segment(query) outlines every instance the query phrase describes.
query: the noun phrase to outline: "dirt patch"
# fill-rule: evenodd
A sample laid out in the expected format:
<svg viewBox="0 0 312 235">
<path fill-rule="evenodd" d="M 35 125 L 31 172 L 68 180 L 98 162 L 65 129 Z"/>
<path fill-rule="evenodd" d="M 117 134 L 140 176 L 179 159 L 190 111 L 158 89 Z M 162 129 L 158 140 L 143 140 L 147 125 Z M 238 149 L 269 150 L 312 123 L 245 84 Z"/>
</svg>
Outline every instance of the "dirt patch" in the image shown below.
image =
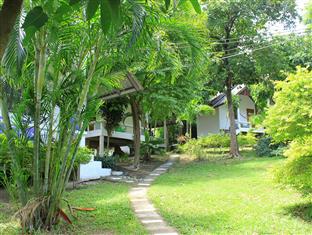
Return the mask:
<svg viewBox="0 0 312 235">
<path fill-rule="evenodd" d="M 138 170 L 134 170 L 131 166 L 132 163 L 118 163 L 118 167 L 121 171 L 125 172 L 126 175 L 137 178 L 142 178 L 148 175 L 155 169 L 164 163 L 169 159 L 169 156 L 165 155 L 167 156 L 152 156 L 151 160 L 147 162 L 141 162 L 140 165 L 140 169 Z"/>
<path fill-rule="evenodd" d="M 6 189 L 0 188 L 0 202 L 7 203 L 9 202 L 9 196 L 5 190 Z"/>
</svg>

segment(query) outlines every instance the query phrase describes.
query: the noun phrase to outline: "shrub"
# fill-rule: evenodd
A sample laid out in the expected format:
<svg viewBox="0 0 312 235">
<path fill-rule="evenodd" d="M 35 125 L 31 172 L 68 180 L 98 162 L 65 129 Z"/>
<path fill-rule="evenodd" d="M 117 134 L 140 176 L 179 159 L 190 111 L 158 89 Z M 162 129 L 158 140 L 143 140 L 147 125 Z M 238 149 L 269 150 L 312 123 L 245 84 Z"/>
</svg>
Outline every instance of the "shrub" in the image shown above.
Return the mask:
<svg viewBox="0 0 312 235">
<path fill-rule="evenodd" d="M 117 157 L 116 157 L 108 152 L 105 152 L 103 157 L 96 156 L 94 159 L 94 160 L 99 161 L 103 162 L 102 163 L 102 168 L 110 168 L 114 170 L 118 169 L 117 168 Z"/>
<path fill-rule="evenodd" d="M 196 158 L 200 159 L 206 155 L 205 149 L 212 148 L 228 148 L 230 145 L 230 139 L 229 135 L 225 134 L 215 134 L 195 139 L 191 139 L 185 144 L 180 146 L 179 149 L 180 151 L 196 157 Z"/>
<path fill-rule="evenodd" d="M 290 74 L 285 81 L 280 81 L 276 83 L 276 90 L 274 97 L 275 104 L 269 108 L 264 123 L 266 127 L 266 132 L 277 142 L 284 142 L 291 141 L 304 136 L 312 135 L 312 120 L 311 116 L 312 104 L 311 100 L 312 88 L 312 72 L 307 69 L 298 68 L 296 74 Z"/>
<path fill-rule="evenodd" d="M 260 138 L 257 143 L 255 147 L 255 151 L 257 156 L 262 157 L 267 156 L 272 156 L 272 150 L 271 146 L 272 138 L 270 137 L 266 136 L 261 138 Z"/>
<path fill-rule="evenodd" d="M 292 186 L 301 192 L 305 194 L 312 194 L 312 135 L 303 139 L 297 140 L 291 143 L 289 148 L 285 151 L 284 155 L 288 158 L 285 164 L 281 168 L 277 169 L 275 175 L 278 182 L 290 185 Z"/>
<path fill-rule="evenodd" d="M 80 147 L 78 150 L 77 155 L 75 161 L 75 168 L 79 167 L 80 164 L 86 164 L 90 162 L 92 158 L 93 152 L 92 150 L 86 147 Z"/>
<path fill-rule="evenodd" d="M 186 153 L 199 159 L 203 156 L 204 152 L 204 147 L 203 147 L 200 139 L 191 139 L 185 144 L 180 146 L 179 149 L 181 152 Z"/>
<path fill-rule="evenodd" d="M 257 142 L 257 138 L 251 133 L 247 133 L 247 135 L 239 135 L 238 138 L 238 143 L 240 147 L 250 147 L 254 146 Z"/>
<path fill-rule="evenodd" d="M 230 147 L 230 139 L 229 135 L 225 134 L 215 134 L 208 136 L 199 138 L 198 140 L 200 143 L 202 147 L 209 148 L 226 148 Z"/>
</svg>

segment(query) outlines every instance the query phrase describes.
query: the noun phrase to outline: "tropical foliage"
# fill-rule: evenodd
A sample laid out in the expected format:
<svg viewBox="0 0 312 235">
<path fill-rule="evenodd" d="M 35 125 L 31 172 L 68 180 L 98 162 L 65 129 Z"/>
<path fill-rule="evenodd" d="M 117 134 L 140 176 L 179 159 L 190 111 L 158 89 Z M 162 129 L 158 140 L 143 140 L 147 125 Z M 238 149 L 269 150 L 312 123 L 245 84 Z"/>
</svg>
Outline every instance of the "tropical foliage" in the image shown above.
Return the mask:
<svg viewBox="0 0 312 235">
<path fill-rule="evenodd" d="M 312 194 L 312 136 L 307 136 L 306 138 L 293 141 L 290 145 L 288 150 L 285 151 L 284 155 L 288 158 L 286 164 L 276 170 L 276 178 L 278 182 L 290 185 L 294 187 L 304 194 Z"/>
<path fill-rule="evenodd" d="M 312 89 L 312 73 L 305 69 L 298 67 L 296 74 L 290 74 L 285 81 L 276 82 L 276 92 L 274 96 L 275 105 L 269 108 L 265 123 L 268 132 L 276 142 L 291 142 L 289 148 L 284 155 L 288 158 L 286 164 L 278 170 L 277 177 L 279 181 L 293 185 L 298 189 L 306 193 L 311 193 L 311 159 L 312 153 L 311 144 L 312 124 L 311 120 L 312 114 L 311 109 L 312 111 L 311 93 Z"/>
</svg>

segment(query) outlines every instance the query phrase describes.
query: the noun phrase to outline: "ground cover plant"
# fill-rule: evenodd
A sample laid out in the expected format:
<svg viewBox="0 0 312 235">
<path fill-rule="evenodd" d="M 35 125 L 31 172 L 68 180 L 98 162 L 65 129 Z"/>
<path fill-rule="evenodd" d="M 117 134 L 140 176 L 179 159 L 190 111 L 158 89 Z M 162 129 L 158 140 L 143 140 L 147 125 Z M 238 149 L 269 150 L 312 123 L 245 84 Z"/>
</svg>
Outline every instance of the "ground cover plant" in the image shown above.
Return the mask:
<svg viewBox="0 0 312 235">
<path fill-rule="evenodd" d="M 73 225 L 68 225 L 63 222 L 54 228 L 51 232 L 55 234 L 111 234 L 124 234 L 126 230 L 130 234 L 147 234 L 132 212 L 128 196 L 129 185 L 114 183 L 101 183 L 96 185 L 84 186 L 84 187 L 66 192 L 65 197 L 71 202 L 72 206 L 79 207 L 87 207 L 96 209 L 95 211 L 85 212 L 74 212 L 78 219 L 71 218 L 73 221 Z M 0 234 L 5 234 L 9 235 L 14 234 L 20 234 L 19 222 L 11 220 L 15 210 L 9 209 L 9 205 L 0 203 Z M 37 234 L 45 234 L 43 231 Z"/>
<path fill-rule="evenodd" d="M 171 225 L 177 228 L 181 234 L 312 234 L 311 213 L 311 200 L 304 198 L 294 190 L 285 188 L 280 188 L 274 183 L 271 170 L 285 161 L 282 157 L 268 158 L 255 158 L 255 152 L 242 152 L 244 160 L 225 160 L 212 162 L 208 161 L 180 161 L 169 173 L 159 177 L 149 191 L 149 197 L 160 212 Z"/>
<path fill-rule="evenodd" d="M 229 157 L 230 139 L 230 135 L 223 133 L 219 134 L 214 134 L 206 136 L 200 137 L 197 139 L 193 139 L 187 140 L 185 144 L 179 146 L 178 148 L 180 152 L 185 153 L 194 157 L 198 159 L 217 159 Z M 242 134 L 237 136 L 238 143 L 242 149 L 247 148 L 251 148 L 257 143 L 257 139 L 252 133 L 248 133 L 245 135 Z"/>
</svg>

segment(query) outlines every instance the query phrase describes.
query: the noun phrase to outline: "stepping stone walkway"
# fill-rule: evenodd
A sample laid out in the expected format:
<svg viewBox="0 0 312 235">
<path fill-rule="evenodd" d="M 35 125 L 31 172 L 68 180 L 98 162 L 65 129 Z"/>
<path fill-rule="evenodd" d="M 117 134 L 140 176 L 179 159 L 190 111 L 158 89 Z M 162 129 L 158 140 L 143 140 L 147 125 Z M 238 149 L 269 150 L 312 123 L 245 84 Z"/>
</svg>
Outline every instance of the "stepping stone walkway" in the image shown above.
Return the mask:
<svg viewBox="0 0 312 235">
<path fill-rule="evenodd" d="M 147 196 L 147 192 L 149 187 L 154 180 L 160 175 L 166 172 L 173 164 L 178 158 L 178 155 L 171 155 L 169 160 L 164 164 L 160 166 L 153 171 L 134 187 L 131 190 L 129 194 L 132 205 L 135 213 L 138 218 L 150 234 L 155 235 L 178 235 L 177 231 L 173 228 L 168 225 L 163 219 L 160 214 L 158 214 L 152 203 L 148 200 Z"/>
</svg>

